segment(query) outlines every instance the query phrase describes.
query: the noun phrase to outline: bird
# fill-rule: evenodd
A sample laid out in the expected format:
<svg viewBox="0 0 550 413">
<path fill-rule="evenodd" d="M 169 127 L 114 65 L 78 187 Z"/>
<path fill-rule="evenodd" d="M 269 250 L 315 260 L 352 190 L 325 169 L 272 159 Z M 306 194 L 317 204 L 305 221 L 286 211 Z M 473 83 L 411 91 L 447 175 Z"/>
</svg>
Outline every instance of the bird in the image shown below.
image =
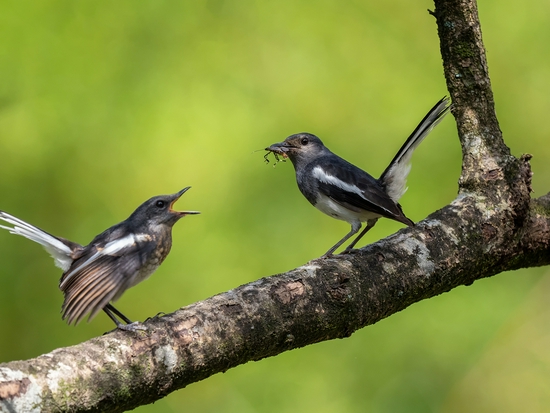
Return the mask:
<svg viewBox="0 0 550 413">
<path fill-rule="evenodd" d="M 70 324 L 77 325 L 87 314 L 89 322 L 102 310 L 109 316 L 119 329 L 129 331 L 144 330 L 140 322 L 133 322 L 113 306 L 111 302 L 115 301 L 129 288 L 148 278 L 159 266 L 169 254 L 172 243 L 172 227 L 178 220 L 187 215 L 199 214 L 199 211 L 176 211 L 172 209 L 174 204 L 190 187 L 186 187 L 175 194 L 155 196 L 144 202 L 125 220 L 109 228 L 98 235 L 86 246 L 50 234 L 4 211 L 0 211 L 0 220 L 9 225 L 0 225 L 11 233 L 25 237 L 42 245 L 55 261 L 55 265 L 63 270 L 59 286 L 64 295 L 64 300 L 61 311 L 63 320 Z"/>
<path fill-rule="evenodd" d="M 357 243 L 376 223 L 381 216 L 403 223 L 408 226 L 414 226 L 414 222 L 404 215 L 401 205 L 398 202 L 407 189 L 406 180 L 411 168 L 411 158 L 414 151 L 434 127 L 443 119 L 450 109 L 450 99 L 445 96 L 432 107 L 405 142 L 378 179 L 330 151 L 317 136 L 307 132 L 290 135 L 282 142 L 273 144 L 265 149 L 267 154 L 274 153 L 277 161 L 281 155 L 284 160 L 289 159 L 294 166 L 298 188 L 308 201 L 320 211 L 336 219 L 348 222 L 351 226 L 351 230 L 321 257 L 329 257 L 344 243 L 361 229 L 362 223 L 366 222 L 364 229 L 349 245 L 343 252 L 350 253 Z"/>
</svg>

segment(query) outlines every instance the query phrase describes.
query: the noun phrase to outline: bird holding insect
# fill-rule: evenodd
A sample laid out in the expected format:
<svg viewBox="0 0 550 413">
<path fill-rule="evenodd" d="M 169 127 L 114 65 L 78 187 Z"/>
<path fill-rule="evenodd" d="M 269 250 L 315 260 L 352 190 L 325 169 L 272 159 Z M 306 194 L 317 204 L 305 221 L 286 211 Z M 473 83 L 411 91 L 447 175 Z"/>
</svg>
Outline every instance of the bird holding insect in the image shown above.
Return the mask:
<svg viewBox="0 0 550 413">
<path fill-rule="evenodd" d="M 352 229 L 322 256 L 326 257 L 331 256 L 335 250 L 361 229 L 362 223 L 366 222 L 365 228 L 351 243 L 344 252 L 350 252 L 356 244 L 375 224 L 380 217 L 388 218 L 412 227 L 415 223 L 406 217 L 398 201 L 406 190 L 406 180 L 411 168 L 410 163 L 413 152 L 434 127 L 441 121 L 450 109 L 450 100 L 445 96 L 431 109 L 405 142 L 380 177 L 376 179 L 366 172 L 331 152 L 316 135 L 308 133 L 301 133 L 289 136 L 282 142 L 271 145 L 265 150 L 276 155 L 277 162 L 279 156 L 290 159 L 295 169 L 297 183 L 300 190 L 309 202 L 322 212 L 336 219 L 347 221 Z"/>
</svg>

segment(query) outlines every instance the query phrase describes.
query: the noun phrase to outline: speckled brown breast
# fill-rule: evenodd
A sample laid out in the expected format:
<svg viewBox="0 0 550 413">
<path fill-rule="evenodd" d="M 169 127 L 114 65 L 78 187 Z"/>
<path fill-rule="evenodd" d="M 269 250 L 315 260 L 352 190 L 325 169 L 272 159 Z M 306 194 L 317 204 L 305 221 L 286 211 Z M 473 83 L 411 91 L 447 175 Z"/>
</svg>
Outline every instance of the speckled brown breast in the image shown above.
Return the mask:
<svg viewBox="0 0 550 413">
<path fill-rule="evenodd" d="M 134 278 L 129 288 L 145 280 L 151 276 L 166 258 L 171 249 L 172 241 L 171 232 L 155 234 L 157 241 L 157 247 L 149 255 L 141 268 Z"/>
</svg>

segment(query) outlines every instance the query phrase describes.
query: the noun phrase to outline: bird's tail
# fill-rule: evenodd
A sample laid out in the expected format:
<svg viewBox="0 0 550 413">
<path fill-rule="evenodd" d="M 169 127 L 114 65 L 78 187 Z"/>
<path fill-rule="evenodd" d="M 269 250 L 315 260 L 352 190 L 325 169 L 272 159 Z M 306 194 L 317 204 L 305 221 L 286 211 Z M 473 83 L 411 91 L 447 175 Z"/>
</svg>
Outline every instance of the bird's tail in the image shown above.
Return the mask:
<svg viewBox="0 0 550 413">
<path fill-rule="evenodd" d="M 6 229 L 11 233 L 25 237 L 42 245 L 46 250 L 54 259 L 56 265 L 64 271 L 67 271 L 73 261 L 72 256 L 73 250 L 79 246 L 79 245 L 63 239 L 53 236 L 38 228 L 5 212 L 0 211 L 0 220 L 12 225 L 12 227 L 0 225 L 0 228 Z"/>
<path fill-rule="evenodd" d="M 410 164 L 412 155 L 415 150 L 429 133 L 445 116 L 449 112 L 450 106 L 450 98 L 444 97 L 431 109 L 415 129 L 397 153 L 379 179 L 386 189 L 386 193 L 397 203 L 407 189 L 406 184 L 406 180 L 411 168 Z"/>
</svg>

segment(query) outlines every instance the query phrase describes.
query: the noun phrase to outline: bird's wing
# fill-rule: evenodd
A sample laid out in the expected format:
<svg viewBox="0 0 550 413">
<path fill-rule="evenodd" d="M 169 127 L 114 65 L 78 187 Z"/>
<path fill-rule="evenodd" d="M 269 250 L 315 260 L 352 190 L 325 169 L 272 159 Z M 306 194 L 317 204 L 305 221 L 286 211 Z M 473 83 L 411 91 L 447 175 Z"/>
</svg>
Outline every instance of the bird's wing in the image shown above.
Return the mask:
<svg viewBox="0 0 550 413">
<path fill-rule="evenodd" d="M 90 313 L 90 320 L 111 301 L 132 285 L 132 281 L 142 267 L 148 256 L 155 248 L 155 242 L 150 235 L 128 233 L 123 236 L 107 242 L 91 244 L 86 248 L 86 253 L 76 260 L 68 272 L 64 274 L 60 282 L 60 289 L 66 294 L 62 310 L 63 317 L 70 324 L 77 324 L 86 314 Z"/>
<path fill-rule="evenodd" d="M 1 220 L 13 226 L 11 227 L 0 225 L 0 227 L 9 231 L 10 233 L 22 236 L 42 245 L 47 252 L 51 255 L 55 262 L 55 265 L 65 271 L 69 269 L 73 261 L 73 253 L 82 248 L 80 245 L 64 239 L 52 235 L 20 219 L 0 210 L 0 220 Z"/>
<path fill-rule="evenodd" d="M 411 225 L 412 223 L 409 219 L 405 217 L 401 209 L 385 192 L 376 179 L 360 169 L 340 158 L 341 162 L 329 162 L 323 163 L 323 166 L 318 165 L 313 168 L 312 172 L 318 183 L 320 191 L 342 206 L 355 211 L 364 210 Z"/>
</svg>

